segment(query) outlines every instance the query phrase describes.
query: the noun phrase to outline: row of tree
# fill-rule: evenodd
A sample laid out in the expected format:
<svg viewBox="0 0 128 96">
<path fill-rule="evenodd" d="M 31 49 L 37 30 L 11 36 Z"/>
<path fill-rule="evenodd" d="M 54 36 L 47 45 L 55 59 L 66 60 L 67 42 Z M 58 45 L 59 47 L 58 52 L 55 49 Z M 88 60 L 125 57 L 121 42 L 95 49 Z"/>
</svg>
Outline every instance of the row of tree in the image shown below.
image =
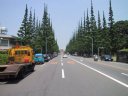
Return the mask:
<svg viewBox="0 0 128 96">
<path fill-rule="evenodd" d="M 59 50 L 58 43 L 57 45 L 57 40 L 55 39 L 55 35 L 52 25 L 47 9 L 47 7 L 48 6 L 44 5 L 44 11 L 42 19 L 42 20 L 41 24 L 39 20 L 35 18 L 35 10 L 33 15 L 31 10 L 31 8 L 29 13 L 28 11 L 27 4 L 26 7 L 24 17 L 20 28 L 17 34 L 18 36 L 18 42 L 19 40 L 22 45 L 29 45 L 34 48 L 35 51 L 39 51 L 39 50 L 41 51 L 42 49 L 42 53 L 49 53 L 58 52 Z"/>
<path fill-rule="evenodd" d="M 76 31 L 75 31 L 66 48 L 66 51 L 71 53 L 72 54 L 76 52 L 80 55 L 86 54 L 89 55 L 94 54 L 98 54 L 98 50 L 100 54 L 102 53 L 110 54 L 112 54 L 113 55 L 117 53 L 117 51 L 123 48 L 128 48 L 128 21 L 122 21 L 114 22 L 113 13 L 111 2 L 111 0 L 110 0 L 109 5 L 109 13 L 108 24 L 107 24 L 105 16 L 103 11 L 103 21 L 101 25 L 101 22 L 100 13 L 98 10 L 98 18 L 97 22 L 96 22 L 93 9 L 93 5 L 92 0 L 91 1 L 91 13 L 89 18 L 88 9 L 87 10 L 87 15 L 86 17 L 84 13 L 84 17 L 83 20 L 81 20 Z"/>
</svg>

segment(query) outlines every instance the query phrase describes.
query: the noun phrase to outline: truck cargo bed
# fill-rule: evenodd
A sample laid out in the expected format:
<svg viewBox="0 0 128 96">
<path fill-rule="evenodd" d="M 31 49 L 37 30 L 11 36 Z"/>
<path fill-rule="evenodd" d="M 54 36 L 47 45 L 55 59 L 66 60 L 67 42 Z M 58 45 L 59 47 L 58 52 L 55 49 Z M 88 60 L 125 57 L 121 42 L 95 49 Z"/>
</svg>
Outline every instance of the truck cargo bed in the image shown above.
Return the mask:
<svg viewBox="0 0 128 96">
<path fill-rule="evenodd" d="M 11 77 L 16 78 L 19 72 L 24 68 L 29 66 L 30 65 L 32 64 L 28 63 L 26 64 L 14 64 L 4 65 L 0 65 L 0 79 L 9 78 Z"/>
</svg>

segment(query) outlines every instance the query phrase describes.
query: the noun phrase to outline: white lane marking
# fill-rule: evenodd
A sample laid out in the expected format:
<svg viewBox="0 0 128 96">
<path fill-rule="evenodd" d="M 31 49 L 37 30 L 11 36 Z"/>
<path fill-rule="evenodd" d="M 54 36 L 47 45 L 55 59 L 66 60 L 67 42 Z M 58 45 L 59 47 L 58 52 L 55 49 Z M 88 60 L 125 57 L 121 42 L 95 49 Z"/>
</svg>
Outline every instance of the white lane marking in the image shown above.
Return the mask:
<svg viewBox="0 0 128 96">
<path fill-rule="evenodd" d="M 63 63 L 60 64 L 63 66 Z"/>
<path fill-rule="evenodd" d="M 125 83 L 110 76 L 96 69 L 82 63 L 76 60 L 71 58 L 71 59 L 84 66 L 102 75 L 120 84 L 128 88 L 128 84 Z"/>
<path fill-rule="evenodd" d="M 7 82 L 0 82 L 0 85 L 7 84 Z"/>
<path fill-rule="evenodd" d="M 80 61 L 83 62 L 82 58 Z"/>
<path fill-rule="evenodd" d="M 123 75 L 128 76 L 128 74 L 124 73 L 120 73 Z"/>
<path fill-rule="evenodd" d="M 83 62 L 83 59 L 81 57 L 80 61 Z"/>
<path fill-rule="evenodd" d="M 62 78 L 64 79 L 65 78 L 64 69 L 62 69 Z"/>
</svg>

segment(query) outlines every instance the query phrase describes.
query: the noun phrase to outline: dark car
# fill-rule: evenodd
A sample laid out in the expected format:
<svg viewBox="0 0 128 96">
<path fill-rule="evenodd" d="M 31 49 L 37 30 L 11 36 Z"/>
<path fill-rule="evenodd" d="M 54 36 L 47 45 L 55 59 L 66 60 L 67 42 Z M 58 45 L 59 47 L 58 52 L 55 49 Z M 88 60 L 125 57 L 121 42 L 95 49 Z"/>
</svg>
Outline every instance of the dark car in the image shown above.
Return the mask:
<svg viewBox="0 0 128 96">
<path fill-rule="evenodd" d="M 102 55 L 101 58 L 101 60 L 106 61 L 113 61 L 112 56 L 110 55 Z"/>
<path fill-rule="evenodd" d="M 48 54 L 44 54 L 44 61 L 47 62 L 50 60 L 50 56 Z"/>
</svg>

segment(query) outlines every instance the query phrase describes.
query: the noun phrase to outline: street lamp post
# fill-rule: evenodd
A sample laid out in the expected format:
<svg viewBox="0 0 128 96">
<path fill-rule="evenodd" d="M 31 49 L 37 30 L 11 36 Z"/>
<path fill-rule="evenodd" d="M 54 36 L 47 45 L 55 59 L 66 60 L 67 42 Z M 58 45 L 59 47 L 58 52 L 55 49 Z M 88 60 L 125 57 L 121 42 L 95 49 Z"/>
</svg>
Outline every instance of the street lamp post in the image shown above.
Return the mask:
<svg viewBox="0 0 128 96">
<path fill-rule="evenodd" d="M 90 38 L 92 41 L 92 58 L 93 56 L 93 38 L 89 36 L 84 36 Z"/>
<path fill-rule="evenodd" d="M 47 36 L 46 38 L 46 43 L 45 41 L 46 46 L 45 44 L 46 55 L 47 53 Z"/>
</svg>

